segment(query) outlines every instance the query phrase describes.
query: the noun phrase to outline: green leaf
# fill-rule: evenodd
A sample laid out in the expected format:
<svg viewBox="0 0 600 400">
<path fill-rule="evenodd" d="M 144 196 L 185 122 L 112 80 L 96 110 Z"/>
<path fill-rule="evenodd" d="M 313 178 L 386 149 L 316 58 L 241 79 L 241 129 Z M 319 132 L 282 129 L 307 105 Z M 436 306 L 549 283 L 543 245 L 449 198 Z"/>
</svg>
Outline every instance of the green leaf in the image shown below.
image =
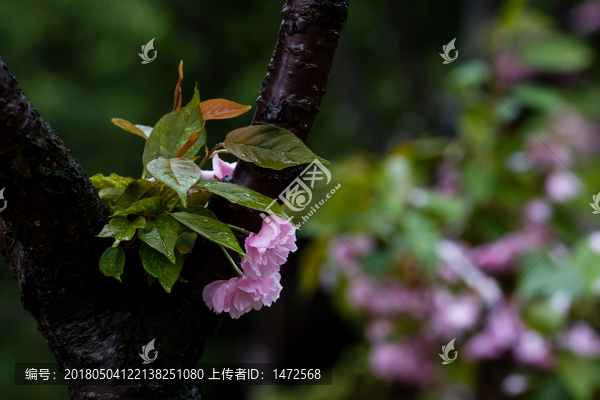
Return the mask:
<svg viewBox="0 0 600 400">
<path fill-rule="evenodd" d="M 517 293 L 527 299 L 538 297 L 549 297 L 558 291 L 570 294 L 575 300 L 584 293 L 585 287 L 585 282 L 579 270 L 573 267 L 570 263 L 567 265 L 556 265 L 549 259 L 540 252 L 536 253 L 523 254 L 521 257 L 521 265 L 520 276 L 517 282 Z"/>
<path fill-rule="evenodd" d="M 114 248 L 110 247 L 105 250 L 100 258 L 99 263 L 99 268 L 102 273 L 106 276 L 115 278 L 121 281 L 120 275 L 122 275 L 125 262 L 125 253 L 123 248 L 118 247 Z"/>
<path fill-rule="evenodd" d="M 117 247 L 121 241 L 126 241 L 131 240 L 136 231 L 136 229 L 144 226 L 146 222 L 143 217 L 139 216 L 132 222 L 127 219 L 128 218 L 118 217 L 112 218 L 109 222 L 110 228 L 115 238 L 115 243 L 114 241 L 113 247 Z"/>
<path fill-rule="evenodd" d="M 95 236 L 98 237 L 105 238 L 110 237 L 114 237 L 114 236 L 109 224 L 106 224 L 103 228 L 101 232 L 97 235 Z"/>
<path fill-rule="evenodd" d="M 330 162 L 317 156 L 299 139 L 292 133 L 283 129 L 267 125 L 256 125 L 237 129 L 229 133 L 226 137 L 223 145 L 228 151 L 244 161 L 251 162 L 261 167 L 275 169 L 277 170 L 292 166 L 311 162 L 317 159 L 326 164 Z"/>
<path fill-rule="evenodd" d="M 160 157 L 163 157 L 168 159 L 173 158 L 193 133 L 201 130 L 203 126 L 203 121 L 200 106 L 200 97 L 196 86 L 194 90 L 194 95 L 191 101 L 186 107 L 163 116 L 153 129 L 151 134 L 146 143 L 143 155 L 143 162 L 144 168 L 151 161 Z M 186 157 L 194 156 L 198 151 L 206 142 L 206 129 L 202 135 L 186 153 Z"/>
<path fill-rule="evenodd" d="M 584 282 L 586 292 L 592 296 L 598 292 L 596 286 L 600 278 L 600 255 L 591 249 L 589 243 L 589 238 L 585 238 L 576 243 L 572 248 L 572 259 L 570 265 L 571 268 L 579 272 Z"/>
<path fill-rule="evenodd" d="M 129 207 L 134 203 L 140 199 L 144 197 L 149 197 L 154 194 L 155 190 L 153 189 L 157 189 L 156 184 L 145 179 L 140 179 L 130 183 L 116 203 L 117 210 L 123 210 Z"/>
<path fill-rule="evenodd" d="M 177 280 L 183 266 L 182 257 L 180 252 L 176 250 L 175 253 L 175 263 L 172 263 L 167 257 L 146 244 L 144 243 L 140 243 L 139 252 L 144 269 L 151 275 L 158 279 L 165 290 L 170 293 L 173 286 Z"/>
<path fill-rule="evenodd" d="M 421 263 L 425 272 L 432 274 L 435 270 L 438 261 L 437 250 L 440 239 L 439 234 L 439 229 L 432 220 L 418 213 L 410 211 L 406 213 L 404 224 L 407 242 L 413 253 Z"/>
<path fill-rule="evenodd" d="M 549 301 L 536 301 L 524 308 L 522 313 L 523 315 L 523 320 L 526 322 L 527 326 L 547 335 L 556 333 L 563 329 L 566 323 L 566 315 L 554 311 Z"/>
<path fill-rule="evenodd" d="M 100 189 L 98 194 L 101 199 L 116 200 L 121 196 L 124 190 L 122 189 L 115 189 L 107 188 L 105 189 Z"/>
<path fill-rule="evenodd" d="M 243 186 L 224 182 L 217 182 L 215 183 L 210 183 L 205 186 L 208 191 L 223 197 L 231 202 L 260 211 L 266 212 L 271 211 L 275 214 L 285 219 L 290 219 L 283 211 L 277 202 L 273 203 L 273 199 Z"/>
<path fill-rule="evenodd" d="M 193 186 L 193 188 L 197 188 L 206 189 L 206 187 L 208 184 L 220 182 L 218 179 L 214 178 L 207 179 L 205 178 L 200 178 L 197 183 Z"/>
<path fill-rule="evenodd" d="M 217 219 L 214 213 L 210 210 L 204 207 L 198 206 L 189 206 L 189 207 L 178 209 L 177 212 L 185 212 L 187 213 L 201 215 L 210 218 Z"/>
<path fill-rule="evenodd" d="M 224 224 L 216 219 L 200 215 L 183 212 L 172 213 L 171 215 L 181 223 L 207 239 L 217 244 L 228 248 L 237 252 L 242 255 L 247 256 L 240 247 L 235 236 L 233 234 L 231 230 Z"/>
<path fill-rule="evenodd" d="M 179 223 L 172 217 L 165 214 L 161 214 L 152 221 L 146 223 L 145 227 L 138 229 L 138 238 L 166 256 L 172 263 L 176 262 L 174 249 L 178 234 L 179 228 Z"/>
<path fill-rule="evenodd" d="M 536 39 L 525 41 L 517 53 L 518 60 L 527 66 L 539 71 L 554 73 L 571 73 L 580 71 L 589 67 L 593 58 L 593 50 L 581 41 L 571 36 L 557 33 L 541 37 Z"/>
<path fill-rule="evenodd" d="M 91 181 L 94 187 L 102 189 L 125 189 L 135 179 L 128 177 L 121 177 L 114 173 L 109 176 L 104 176 L 101 174 L 94 175 L 91 179 Z"/>
<path fill-rule="evenodd" d="M 188 196 L 188 206 L 198 206 L 203 207 L 207 204 L 210 197 L 210 193 L 207 191 L 196 191 L 189 195 Z"/>
<path fill-rule="evenodd" d="M 567 389 L 575 400 L 593 400 L 594 389 L 598 387 L 598 369 L 594 364 L 593 360 L 586 359 L 567 352 L 562 352 L 558 358 L 557 375 Z"/>
<path fill-rule="evenodd" d="M 192 186 L 201 178 L 201 171 L 199 167 L 191 161 L 185 158 L 167 159 L 161 157 L 148 163 L 147 169 L 153 176 L 166 184 L 171 188 L 177 192 L 184 206 L 187 206 L 187 195 Z"/>
<path fill-rule="evenodd" d="M 125 209 L 115 212 L 114 215 L 124 215 L 137 214 L 155 216 L 159 214 L 160 209 L 162 201 L 161 197 L 156 196 L 154 197 L 146 198 L 139 200 L 134 203 L 129 207 Z"/>
</svg>

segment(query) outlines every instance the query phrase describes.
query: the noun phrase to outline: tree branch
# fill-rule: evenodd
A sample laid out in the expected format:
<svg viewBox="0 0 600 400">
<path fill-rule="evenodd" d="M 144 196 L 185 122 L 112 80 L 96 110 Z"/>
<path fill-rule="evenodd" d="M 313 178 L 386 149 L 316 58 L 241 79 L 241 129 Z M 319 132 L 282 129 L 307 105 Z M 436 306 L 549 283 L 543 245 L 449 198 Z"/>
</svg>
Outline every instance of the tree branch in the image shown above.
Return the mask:
<svg viewBox="0 0 600 400">
<path fill-rule="evenodd" d="M 278 41 L 261 88 L 252 125 L 269 124 L 289 130 L 306 142 L 320 108 L 321 102 L 324 95 L 335 52 L 339 42 L 340 33 L 347 19 L 348 7 L 348 0 L 323 1 L 319 0 L 288 0 L 282 12 L 283 20 L 280 27 Z M 295 167 L 277 171 L 262 168 L 240 160 L 233 174 L 232 182 L 243 185 L 274 198 L 278 196 L 298 175 L 302 167 Z"/>
</svg>

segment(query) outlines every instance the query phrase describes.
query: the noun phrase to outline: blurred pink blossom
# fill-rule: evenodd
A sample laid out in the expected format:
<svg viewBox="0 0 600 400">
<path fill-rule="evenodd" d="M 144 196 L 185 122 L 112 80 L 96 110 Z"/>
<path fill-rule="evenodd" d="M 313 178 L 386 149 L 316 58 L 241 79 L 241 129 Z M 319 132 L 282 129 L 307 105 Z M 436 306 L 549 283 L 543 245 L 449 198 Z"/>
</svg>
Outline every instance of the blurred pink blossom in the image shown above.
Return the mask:
<svg viewBox="0 0 600 400">
<path fill-rule="evenodd" d="M 527 202 L 524 208 L 524 217 L 531 223 L 539 225 L 543 225 L 547 223 L 553 214 L 553 210 L 551 205 L 546 201 L 540 198 L 536 198 L 531 200 Z"/>
<path fill-rule="evenodd" d="M 371 342 L 379 342 L 387 339 L 393 331 L 393 325 L 391 321 L 386 319 L 377 319 L 368 323 L 365 331 L 365 335 L 367 339 Z"/>
<path fill-rule="evenodd" d="M 574 148 L 577 152 L 579 156 L 588 156 L 596 153 L 600 146 L 600 132 L 598 126 L 585 119 L 581 113 L 568 109 L 561 109 L 553 113 L 552 118 L 552 125 L 559 138 Z"/>
<path fill-rule="evenodd" d="M 477 358 L 488 358 L 492 359 L 500 357 L 506 351 L 516 344 L 518 338 L 523 329 L 522 323 L 514 308 L 504 304 L 500 304 L 493 309 L 487 319 L 485 329 L 468 341 L 465 347 L 466 352 L 469 356 Z"/>
<path fill-rule="evenodd" d="M 428 303 L 425 298 L 426 295 L 423 290 L 413 289 L 406 288 L 399 283 L 394 281 L 388 280 L 385 284 L 381 283 L 375 284 L 367 276 L 358 276 L 350 281 L 346 293 L 349 304 L 363 311 L 379 316 L 396 314 L 408 311 L 420 316 L 424 315 L 428 308 Z"/>
<path fill-rule="evenodd" d="M 514 396 L 519 395 L 527 391 L 529 387 L 528 379 L 523 375 L 519 374 L 511 374 L 504 379 L 501 386 L 504 392 L 505 393 L 510 396 Z"/>
<path fill-rule="evenodd" d="M 535 135 L 530 137 L 527 143 L 527 156 L 530 162 L 540 170 L 546 170 L 558 167 L 571 166 L 573 163 L 573 157 L 572 152 L 568 147 L 545 135 Z"/>
<path fill-rule="evenodd" d="M 539 333 L 533 330 L 524 330 L 519 336 L 513 350 L 514 358 L 521 363 L 535 366 L 544 369 L 550 368 L 553 364 L 552 356 L 552 352 L 549 340 L 545 338 Z"/>
<path fill-rule="evenodd" d="M 428 352 L 423 342 L 418 339 L 411 338 L 398 343 L 381 343 L 373 345 L 370 351 L 369 361 L 373 374 L 382 379 L 393 381 L 399 381 L 414 384 L 419 382 L 428 375 L 432 365 L 427 356 Z"/>
<path fill-rule="evenodd" d="M 559 203 L 567 202 L 575 197 L 579 192 L 581 184 L 576 177 L 572 173 L 563 171 L 553 171 L 546 179 L 545 185 L 548 195 L 555 201 Z"/>
<path fill-rule="evenodd" d="M 494 62 L 494 67 L 502 81 L 509 85 L 511 85 L 520 81 L 528 79 L 535 76 L 535 72 L 521 63 L 515 56 L 511 50 L 506 50 L 496 55 Z"/>
<path fill-rule="evenodd" d="M 600 357 L 600 337 L 597 332 L 592 329 L 585 321 L 578 321 L 568 332 L 560 337 L 559 341 L 562 347 L 567 349 L 579 355 L 586 357 L 595 358 Z"/>
<path fill-rule="evenodd" d="M 579 33 L 588 34 L 592 33 L 600 29 L 600 1 L 593 0 L 582 3 L 572 8 L 568 15 L 568 19 L 572 29 Z"/>
<path fill-rule="evenodd" d="M 457 194 L 459 190 L 460 180 L 460 175 L 458 170 L 455 164 L 451 162 L 447 161 L 442 163 L 437 170 L 437 177 L 436 188 L 440 193 L 452 196 Z"/>
<path fill-rule="evenodd" d="M 329 251 L 331 257 L 336 264 L 347 276 L 352 276 L 358 274 L 360 271 L 360 267 L 357 261 L 357 257 L 367 254 L 373 251 L 375 244 L 373 238 L 365 235 L 358 235 L 356 236 L 346 236 L 336 240 L 332 244 Z"/>
<path fill-rule="evenodd" d="M 465 295 L 455 296 L 444 290 L 439 290 L 433 293 L 434 310 L 432 317 L 432 329 L 438 334 L 449 338 L 457 336 L 465 330 L 471 327 L 475 323 L 479 313 L 479 305 L 477 299 L 471 295 Z"/>
<path fill-rule="evenodd" d="M 545 242 L 546 238 L 546 233 L 545 229 L 537 227 L 531 227 L 522 232 L 516 232 L 507 235 L 496 242 L 482 245 L 472 250 L 472 254 L 475 264 L 484 271 L 492 273 L 501 273 L 512 269 L 514 261 L 518 255 L 525 252 L 534 250 Z"/>
</svg>

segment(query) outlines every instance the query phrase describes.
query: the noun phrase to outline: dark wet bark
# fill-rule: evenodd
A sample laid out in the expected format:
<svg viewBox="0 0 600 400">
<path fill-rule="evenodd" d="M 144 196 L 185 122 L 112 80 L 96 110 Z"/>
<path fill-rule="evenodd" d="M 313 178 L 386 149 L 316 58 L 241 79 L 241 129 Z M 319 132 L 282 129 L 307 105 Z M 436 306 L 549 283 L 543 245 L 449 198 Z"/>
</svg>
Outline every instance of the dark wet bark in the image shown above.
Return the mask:
<svg viewBox="0 0 600 400">
<path fill-rule="evenodd" d="M 151 368 L 193 368 L 199 360 L 208 339 L 216 330 L 221 319 L 207 309 L 201 298 L 203 286 L 217 277 L 228 275 L 227 261 L 209 243 L 199 240 L 185 262 L 182 275 L 190 279 L 190 284 L 176 284 L 169 295 L 159 285 L 148 285 L 135 249 L 128 251 L 123 283 L 104 277 L 98 270 L 97 263 L 100 255 L 110 242 L 94 237 L 107 221 L 107 213 L 90 181 L 57 134 L 41 118 L 22 92 L 17 82 L 0 59 L 0 180 L 8 206 L 0 215 L 0 226 L 3 235 L 0 247 L 19 285 L 23 305 L 36 319 L 39 329 L 62 368 L 142 368 L 142 361 L 138 355 L 144 345 L 154 338 L 158 356 Z M 308 137 L 322 99 L 340 31 L 346 20 L 348 1 L 287 0 L 277 45 L 258 99 L 254 124 L 273 124 L 290 130 L 304 140 Z M 199 384 L 194 382 L 141 380 L 135 381 L 113 380 L 113 382 L 70 382 L 71 399 L 200 399 Z M 231 180 L 275 197 L 301 170 L 297 168 L 280 171 L 265 170 L 240 161 Z M 260 224 L 259 217 L 245 208 L 215 198 L 210 203 L 220 218 L 257 231 Z"/>
</svg>

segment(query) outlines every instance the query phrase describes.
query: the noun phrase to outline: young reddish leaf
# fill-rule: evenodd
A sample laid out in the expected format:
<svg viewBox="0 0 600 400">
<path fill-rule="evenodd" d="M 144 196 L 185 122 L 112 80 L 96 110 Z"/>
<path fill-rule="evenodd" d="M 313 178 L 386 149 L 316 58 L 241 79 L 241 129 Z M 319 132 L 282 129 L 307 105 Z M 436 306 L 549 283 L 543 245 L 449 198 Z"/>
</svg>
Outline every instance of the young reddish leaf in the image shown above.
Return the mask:
<svg viewBox="0 0 600 400">
<path fill-rule="evenodd" d="M 246 106 L 224 99 L 210 99 L 212 100 L 207 100 L 200 103 L 201 111 L 204 120 L 219 119 L 227 119 L 239 116 L 251 109 L 251 106 Z"/>
<path fill-rule="evenodd" d="M 183 77 L 183 61 L 181 60 L 178 71 L 179 71 L 179 75 L 178 82 L 175 89 L 174 100 L 174 106 L 173 111 L 175 111 L 180 110 L 182 103 L 182 95 L 181 84 Z"/>
<path fill-rule="evenodd" d="M 204 143 L 206 140 L 206 132 L 204 128 L 204 127 L 200 130 L 195 132 L 191 135 L 190 136 L 184 145 L 180 148 L 175 157 L 175 158 L 179 158 L 184 157 L 187 152 L 191 149 L 201 136 L 204 136 Z"/>
<path fill-rule="evenodd" d="M 112 118 L 111 121 L 113 124 L 129 132 L 144 138 L 145 139 L 147 139 L 147 136 L 142 129 L 139 128 L 135 125 L 130 122 L 123 119 L 117 118 Z"/>
</svg>

